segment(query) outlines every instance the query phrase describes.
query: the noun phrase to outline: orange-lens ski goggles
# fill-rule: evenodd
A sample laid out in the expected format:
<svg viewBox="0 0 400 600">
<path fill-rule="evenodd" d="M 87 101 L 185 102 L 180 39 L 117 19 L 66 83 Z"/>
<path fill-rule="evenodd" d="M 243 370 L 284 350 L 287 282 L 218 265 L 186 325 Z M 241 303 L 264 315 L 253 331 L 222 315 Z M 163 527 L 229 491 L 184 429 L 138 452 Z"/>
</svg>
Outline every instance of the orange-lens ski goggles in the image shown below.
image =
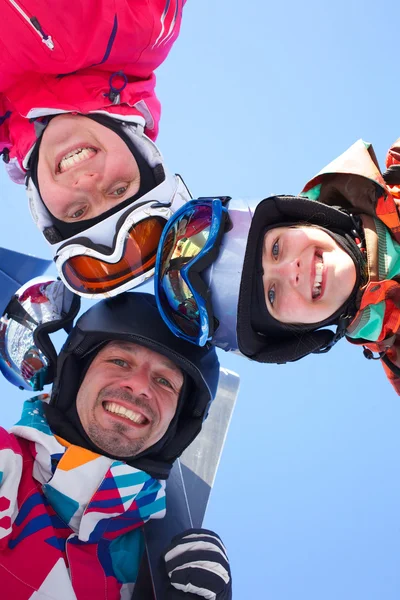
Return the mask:
<svg viewBox="0 0 400 600">
<path fill-rule="evenodd" d="M 158 245 L 162 231 L 167 221 L 164 217 L 152 216 L 134 224 L 124 232 L 124 227 L 118 232 L 112 255 L 104 254 L 104 248 L 93 249 L 82 247 L 82 252 L 76 255 L 65 258 L 60 266 L 62 277 L 69 288 L 78 293 L 93 294 L 104 294 L 111 293 L 118 288 L 131 282 L 134 288 L 134 280 L 154 269 Z"/>
</svg>

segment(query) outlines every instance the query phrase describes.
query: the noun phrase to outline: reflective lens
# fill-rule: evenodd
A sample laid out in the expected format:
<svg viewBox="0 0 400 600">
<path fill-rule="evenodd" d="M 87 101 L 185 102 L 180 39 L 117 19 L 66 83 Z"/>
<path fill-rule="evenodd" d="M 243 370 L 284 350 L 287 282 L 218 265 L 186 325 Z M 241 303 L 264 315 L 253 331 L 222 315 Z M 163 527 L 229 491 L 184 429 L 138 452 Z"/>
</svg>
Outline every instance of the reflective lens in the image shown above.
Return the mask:
<svg viewBox="0 0 400 600">
<path fill-rule="evenodd" d="M 0 319 L 0 371 L 7 380 L 22 389 L 38 391 L 48 382 L 47 378 L 50 372 L 50 360 L 44 348 L 37 342 L 40 330 L 42 336 L 47 323 L 53 332 L 55 323 L 60 322 L 64 328 L 67 323 L 67 313 L 72 310 L 71 319 L 75 316 L 78 308 L 73 300 L 74 296 L 61 281 L 49 280 L 43 277 L 34 279 L 22 286 L 10 300 L 6 308 L 5 313 Z"/>
<path fill-rule="evenodd" d="M 34 336 L 34 328 L 31 323 L 26 322 L 22 324 L 2 316 L 0 320 L 0 370 L 5 377 L 12 383 L 23 389 L 37 391 L 42 390 L 49 362 L 46 357 L 35 347 Z"/>
<path fill-rule="evenodd" d="M 109 292 L 123 284 L 130 281 L 154 268 L 155 264 L 157 249 L 166 220 L 160 217 L 151 217 L 141 221 L 133 226 L 127 233 L 123 243 L 123 248 L 120 260 L 114 263 L 83 254 L 68 259 L 62 266 L 62 272 L 68 284 L 77 292 L 94 293 L 102 293 Z"/>
<path fill-rule="evenodd" d="M 210 235 L 213 214 L 212 203 L 194 206 L 185 212 L 171 225 L 164 242 L 161 256 L 160 277 L 158 282 L 160 299 L 165 313 L 184 334 L 192 338 L 199 336 L 201 327 L 201 316 L 199 307 L 192 291 L 185 280 L 181 269 L 194 261 L 200 254 L 204 248 Z"/>
</svg>

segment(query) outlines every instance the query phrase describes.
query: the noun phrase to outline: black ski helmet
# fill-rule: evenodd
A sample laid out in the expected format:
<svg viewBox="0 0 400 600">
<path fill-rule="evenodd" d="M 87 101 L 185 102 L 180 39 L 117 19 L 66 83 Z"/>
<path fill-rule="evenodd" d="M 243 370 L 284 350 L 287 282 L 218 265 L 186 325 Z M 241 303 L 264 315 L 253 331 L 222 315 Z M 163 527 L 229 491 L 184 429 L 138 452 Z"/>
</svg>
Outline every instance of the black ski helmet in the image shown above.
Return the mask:
<svg viewBox="0 0 400 600">
<path fill-rule="evenodd" d="M 252 360 L 268 363 L 282 363 L 295 361 L 312 353 L 327 352 L 345 333 L 346 327 L 356 312 L 357 293 L 362 277 L 362 257 L 355 245 L 354 238 L 361 235 L 361 226 L 358 218 L 338 208 L 300 196 L 271 196 L 258 204 L 251 222 L 240 284 L 237 329 L 238 343 L 240 351 Z M 303 223 L 319 226 L 331 232 L 337 241 L 339 236 L 343 237 L 349 245 L 354 245 L 352 257 L 355 262 L 359 261 L 357 272 L 357 280 L 351 297 L 343 312 L 336 314 L 317 326 L 300 326 L 296 331 L 296 326 L 282 327 L 278 333 L 273 327 L 269 334 L 261 333 L 254 325 L 254 297 L 257 292 L 257 279 L 260 274 L 258 269 L 260 242 L 269 228 Z M 325 327 L 330 325 L 337 325 L 336 332 Z"/>
<path fill-rule="evenodd" d="M 83 446 L 104 455 L 108 455 L 94 446 L 84 431 L 77 416 L 76 405 L 76 396 L 87 369 L 96 354 L 108 341 L 115 340 L 130 341 L 146 347 L 167 357 L 183 371 L 185 381 L 178 402 L 177 412 L 166 433 L 160 441 L 135 457 L 122 458 L 130 465 L 147 472 L 152 476 L 161 479 L 166 479 L 174 462 L 199 433 L 217 389 L 219 374 L 219 363 L 214 347 L 198 347 L 174 336 L 164 323 L 158 311 L 154 296 L 146 293 L 125 292 L 115 297 L 100 301 L 80 317 L 65 343 L 58 357 L 56 377 L 54 381 L 50 403 L 46 408 L 46 415 L 53 431 L 70 442 Z"/>
</svg>

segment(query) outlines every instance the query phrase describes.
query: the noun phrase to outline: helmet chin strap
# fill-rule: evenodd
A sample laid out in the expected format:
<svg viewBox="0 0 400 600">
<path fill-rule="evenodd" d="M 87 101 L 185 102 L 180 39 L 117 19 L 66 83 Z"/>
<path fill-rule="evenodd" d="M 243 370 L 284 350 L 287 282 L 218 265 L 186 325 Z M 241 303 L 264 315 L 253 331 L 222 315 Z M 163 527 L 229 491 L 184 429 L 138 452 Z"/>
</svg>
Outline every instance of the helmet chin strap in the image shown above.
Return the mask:
<svg viewBox="0 0 400 600">
<path fill-rule="evenodd" d="M 340 339 L 344 337 L 347 327 L 349 323 L 352 319 L 352 317 L 348 315 L 344 316 L 340 316 L 337 328 L 335 333 L 332 332 L 332 337 L 331 341 L 317 349 L 311 353 L 318 354 L 322 354 L 328 352 Z"/>
</svg>

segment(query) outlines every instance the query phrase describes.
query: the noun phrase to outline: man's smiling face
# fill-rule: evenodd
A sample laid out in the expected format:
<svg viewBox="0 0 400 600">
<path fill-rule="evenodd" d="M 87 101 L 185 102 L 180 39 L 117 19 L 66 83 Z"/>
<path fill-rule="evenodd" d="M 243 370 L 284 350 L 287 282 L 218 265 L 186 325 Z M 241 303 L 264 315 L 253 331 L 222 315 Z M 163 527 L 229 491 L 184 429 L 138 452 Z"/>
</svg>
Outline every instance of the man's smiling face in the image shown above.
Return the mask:
<svg viewBox="0 0 400 600">
<path fill-rule="evenodd" d="M 94 444 L 111 456 L 120 457 L 130 457 L 138 454 L 153 445 L 162 438 L 175 414 L 183 380 L 183 373 L 172 361 L 160 354 L 137 344 L 129 342 L 116 341 L 109 343 L 100 350 L 91 364 L 80 387 L 77 397 L 77 412 L 84 430 Z"/>
</svg>

